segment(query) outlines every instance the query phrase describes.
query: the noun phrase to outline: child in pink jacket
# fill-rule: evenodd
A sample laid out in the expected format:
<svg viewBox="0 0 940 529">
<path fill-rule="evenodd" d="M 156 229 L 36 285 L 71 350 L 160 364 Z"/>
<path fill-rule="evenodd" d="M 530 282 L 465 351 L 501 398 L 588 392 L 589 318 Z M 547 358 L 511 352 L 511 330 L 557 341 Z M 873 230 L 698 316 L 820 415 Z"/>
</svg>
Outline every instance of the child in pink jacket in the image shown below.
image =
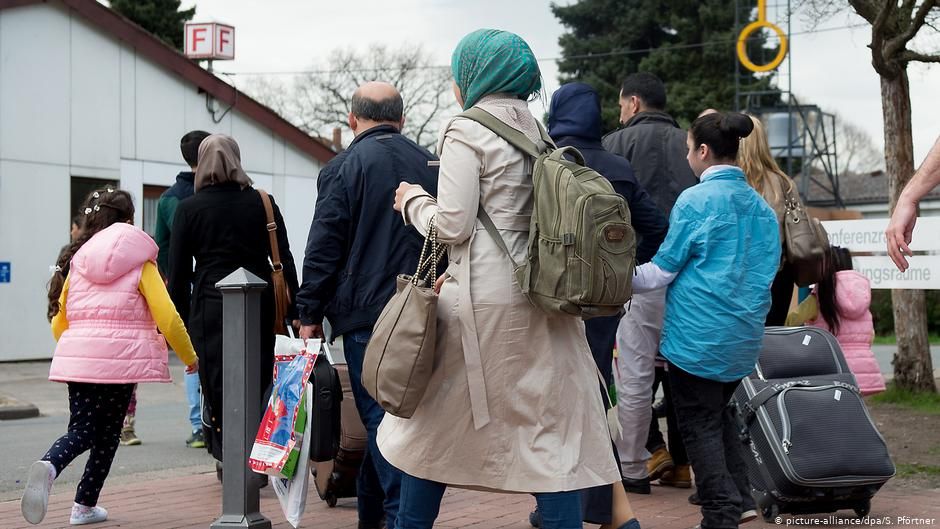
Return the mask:
<svg viewBox="0 0 940 529">
<path fill-rule="evenodd" d="M 189 336 L 169 296 L 156 266 L 157 246 L 149 235 L 132 225 L 134 210 L 131 196 L 124 191 L 107 188 L 92 192 L 81 211 L 84 215 L 80 236 L 60 254 L 49 289 L 49 316 L 57 343 L 50 371 L 49 380 L 67 383 L 70 409 L 68 432 L 54 443 L 43 457 L 30 467 L 26 488 L 21 503 L 22 514 L 29 523 L 39 524 L 45 516 L 53 481 L 79 454 L 90 450 L 89 459 L 77 490 L 70 518 L 72 526 L 106 521 L 108 512 L 96 504 L 116 452 L 126 410 L 136 382 L 171 382 L 167 362 L 167 340 L 186 367 L 186 372 L 195 372 L 199 366 Z"/>
<path fill-rule="evenodd" d="M 813 291 L 787 319 L 787 325 L 801 325 L 805 323 L 825 329 L 835 335 L 842 348 L 849 367 L 855 377 L 863 395 L 871 395 L 885 390 L 885 382 L 871 348 L 874 333 L 872 317 L 870 312 L 871 290 L 868 278 L 852 269 L 851 255 L 847 249 L 832 246 L 823 260 L 823 278 L 816 286 Z"/>
</svg>

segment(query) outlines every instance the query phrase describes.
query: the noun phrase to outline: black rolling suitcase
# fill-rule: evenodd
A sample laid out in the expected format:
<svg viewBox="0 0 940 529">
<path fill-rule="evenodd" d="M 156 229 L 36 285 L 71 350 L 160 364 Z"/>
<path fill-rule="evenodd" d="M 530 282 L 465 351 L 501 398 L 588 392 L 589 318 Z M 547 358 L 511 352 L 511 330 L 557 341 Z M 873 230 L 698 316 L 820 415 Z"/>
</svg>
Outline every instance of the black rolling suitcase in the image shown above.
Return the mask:
<svg viewBox="0 0 940 529">
<path fill-rule="evenodd" d="M 852 509 L 860 517 L 868 514 L 872 497 L 895 472 L 885 441 L 874 425 L 837 341 L 830 333 L 815 327 L 773 327 L 766 330 L 760 357 L 754 373 L 742 381 L 731 400 L 741 422 L 741 438 L 745 445 L 745 458 L 755 500 L 765 520 L 771 522 L 780 514 L 830 513 L 842 509 Z"/>
</svg>

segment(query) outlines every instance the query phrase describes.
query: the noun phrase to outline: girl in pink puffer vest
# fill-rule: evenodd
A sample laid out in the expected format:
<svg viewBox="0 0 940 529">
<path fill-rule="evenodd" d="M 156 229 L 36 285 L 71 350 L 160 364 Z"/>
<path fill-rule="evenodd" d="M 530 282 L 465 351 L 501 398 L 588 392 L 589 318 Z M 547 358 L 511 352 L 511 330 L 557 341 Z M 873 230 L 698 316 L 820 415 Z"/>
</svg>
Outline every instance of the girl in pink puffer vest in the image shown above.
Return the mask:
<svg viewBox="0 0 940 529">
<path fill-rule="evenodd" d="M 796 313 L 791 313 L 787 320 L 787 325 L 810 324 L 824 329 L 836 336 L 850 369 L 855 376 L 862 395 L 871 395 L 885 390 L 885 382 L 879 366 L 871 348 L 874 332 L 872 317 L 870 310 L 871 290 L 868 278 L 852 269 L 851 255 L 847 249 L 832 246 L 823 261 L 824 272 L 823 277 L 809 297 L 801 303 Z"/>
<path fill-rule="evenodd" d="M 167 362 L 167 340 L 187 367 L 186 372 L 197 372 L 198 363 L 191 341 L 156 268 L 157 245 L 147 234 L 132 225 L 134 210 L 131 196 L 124 191 L 107 188 L 92 192 L 81 209 L 84 216 L 79 237 L 61 252 L 50 284 L 48 315 L 57 344 L 50 370 L 49 380 L 67 383 L 70 411 L 68 433 L 58 439 L 41 459 L 30 467 L 21 507 L 24 518 L 35 525 L 45 517 L 53 480 L 79 455 L 90 449 L 89 460 L 79 484 L 70 518 L 72 526 L 105 521 L 108 512 L 96 504 L 117 449 L 122 425 L 134 387 L 139 382 L 171 382 Z"/>
</svg>

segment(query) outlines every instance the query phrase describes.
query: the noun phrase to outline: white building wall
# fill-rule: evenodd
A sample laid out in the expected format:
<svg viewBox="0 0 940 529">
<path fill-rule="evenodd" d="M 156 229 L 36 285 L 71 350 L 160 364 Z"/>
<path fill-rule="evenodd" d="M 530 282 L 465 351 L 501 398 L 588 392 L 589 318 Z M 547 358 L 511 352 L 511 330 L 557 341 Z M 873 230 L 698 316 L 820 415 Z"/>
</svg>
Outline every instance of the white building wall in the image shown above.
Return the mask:
<svg viewBox="0 0 940 529">
<path fill-rule="evenodd" d="M 179 137 L 193 129 L 231 134 L 239 143 L 245 169 L 258 185 L 273 193 L 287 224 L 292 253 L 300 270 L 307 233 L 314 210 L 319 163 L 265 127 L 232 110 L 216 124 L 206 109 L 206 98 L 195 86 L 162 68 L 55 2 L 0 10 L 0 232 L 0 262 L 12 262 L 11 282 L 0 285 L 0 361 L 51 357 L 54 345 L 46 318 L 46 284 L 60 248 L 68 242 L 71 177 L 114 178 L 135 197 L 138 210 L 135 221 L 141 223 L 144 185 L 171 186 L 177 173 L 187 169 L 179 151 Z M 226 106 L 216 103 L 218 117 Z"/>
</svg>

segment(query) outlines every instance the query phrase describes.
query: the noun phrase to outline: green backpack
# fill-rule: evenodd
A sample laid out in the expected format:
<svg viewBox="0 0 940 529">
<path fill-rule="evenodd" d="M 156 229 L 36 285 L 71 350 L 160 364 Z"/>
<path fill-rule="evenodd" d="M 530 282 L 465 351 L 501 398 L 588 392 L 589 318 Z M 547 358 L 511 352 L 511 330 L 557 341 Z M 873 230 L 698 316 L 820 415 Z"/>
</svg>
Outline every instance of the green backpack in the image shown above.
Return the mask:
<svg viewBox="0 0 940 529">
<path fill-rule="evenodd" d="M 527 262 L 516 263 L 492 221 L 481 205 L 477 215 L 482 224 L 513 264 L 516 279 L 524 295 L 536 306 L 551 314 L 561 314 L 587 318 L 620 314 L 632 294 L 632 279 L 635 263 L 636 239 L 628 206 L 624 198 L 615 191 L 608 180 L 592 169 L 585 166 L 582 154 L 572 147 L 556 149 L 541 126 L 542 145 L 537 145 L 521 132 L 509 126 L 482 109 L 472 108 L 460 116 L 476 121 L 534 159 L 533 172 L 534 203 L 530 226 Z M 566 154 L 574 158 L 575 163 L 565 158 Z"/>
</svg>

